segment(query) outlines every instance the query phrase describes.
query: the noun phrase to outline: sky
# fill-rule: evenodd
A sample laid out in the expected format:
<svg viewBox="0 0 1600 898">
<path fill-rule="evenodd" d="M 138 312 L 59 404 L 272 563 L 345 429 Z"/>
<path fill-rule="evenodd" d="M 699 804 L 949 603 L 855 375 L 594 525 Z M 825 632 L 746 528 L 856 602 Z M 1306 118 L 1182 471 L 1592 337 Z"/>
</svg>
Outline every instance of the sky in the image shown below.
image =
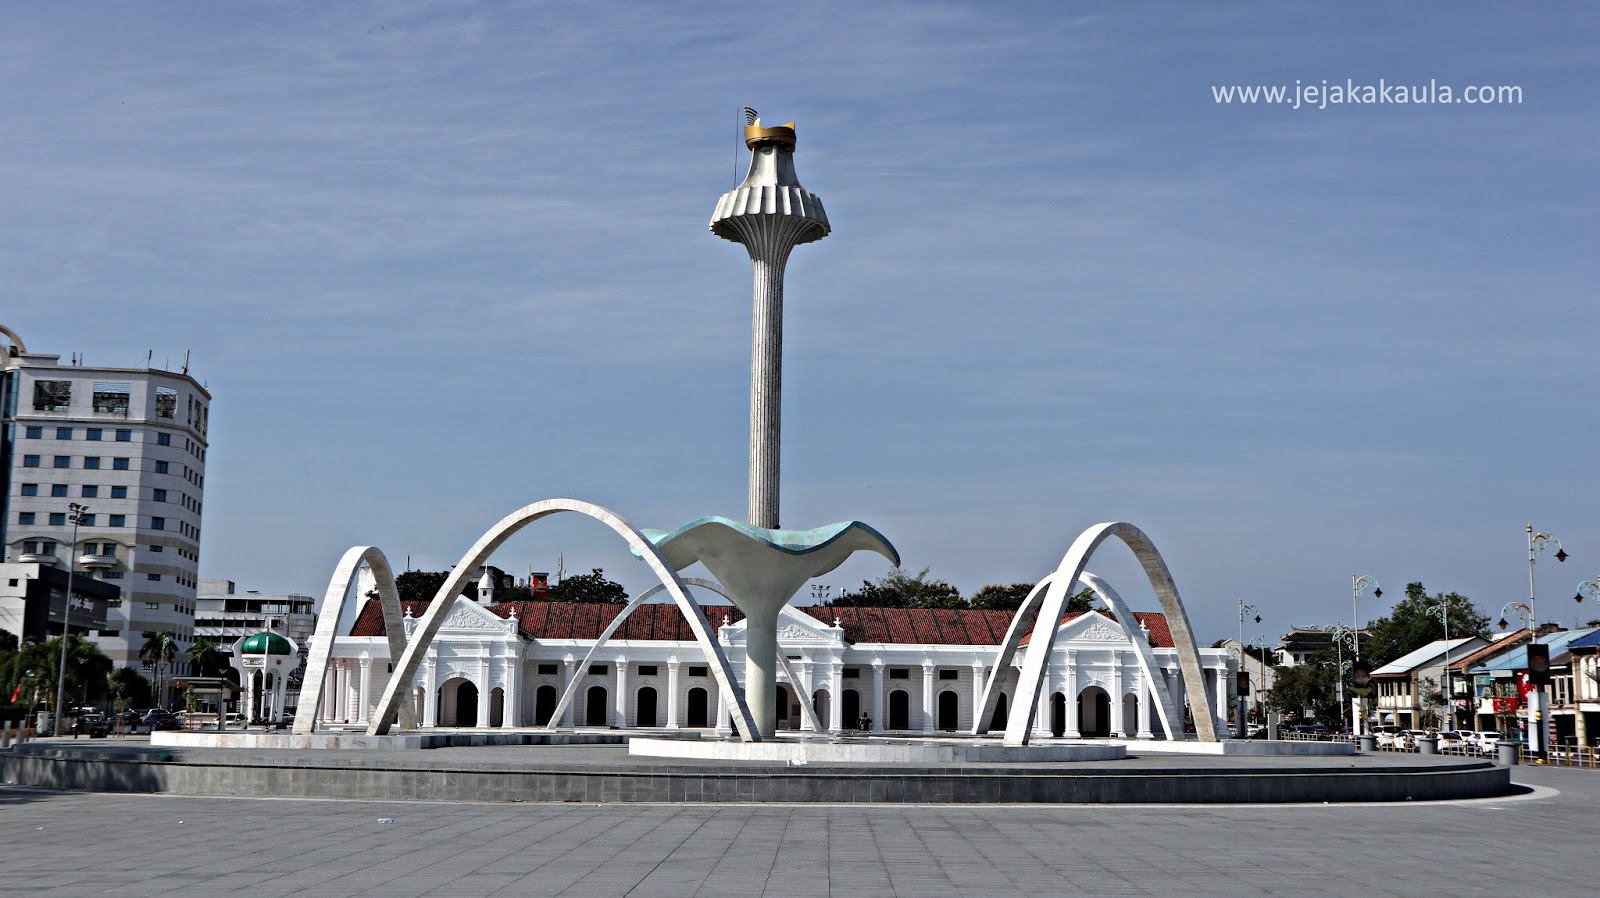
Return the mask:
<svg viewBox="0 0 1600 898">
<path fill-rule="evenodd" d="M 112 366 L 178 365 L 183 355 L 214 395 L 200 575 L 259 590 L 320 595 L 346 547 L 377 544 L 399 567 L 448 568 L 494 521 L 523 504 L 557 495 L 601 503 L 641 527 L 668 529 L 707 514 L 745 515 L 751 276 L 744 250 L 707 233 L 710 211 L 735 179 L 739 106 L 797 125 L 800 181 L 827 204 L 832 236 L 794 251 L 786 285 L 782 525 L 799 529 L 861 519 L 893 541 L 908 568 L 973 589 L 1045 577 L 1084 527 L 1122 519 L 1148 532 L 1168 562 L 1202 641 L 1235 634 L 1240 600 L 1262 610 L 1244 638 L 1383 614 L 1410 581 L 1471 596 L 1491 618 L 1528 592 L 1526 524 L 1559 537 L 1571 560 L 1536 564 L 1541 619 L 1600 618 L 1571 600 L 1576 582 L 1600 573 L 1600 260 L 1600 16 L 1590 4 L 1105 4 L 420 3 L 18 4 L 0 11 L 0 319 L 36 350 Z M 602 569 L 637 591 L 649 573 L 604 526 L 567 514 L 526 529 L 493 559 L 511 572 Z M 1516 104 L 1218 104 L 1214 87 L 1323 83 L 1517 86 Z M 1140 610 L 1156 606 L 1129 551 L 1108 544 L 1090 562 Z M 838 591 L 887 572 L 879 556 L 861 556 L 820 580 Z M 1386 593 L 1351 610 L 1351 576 L 1375 576 Z"/>
</svg>

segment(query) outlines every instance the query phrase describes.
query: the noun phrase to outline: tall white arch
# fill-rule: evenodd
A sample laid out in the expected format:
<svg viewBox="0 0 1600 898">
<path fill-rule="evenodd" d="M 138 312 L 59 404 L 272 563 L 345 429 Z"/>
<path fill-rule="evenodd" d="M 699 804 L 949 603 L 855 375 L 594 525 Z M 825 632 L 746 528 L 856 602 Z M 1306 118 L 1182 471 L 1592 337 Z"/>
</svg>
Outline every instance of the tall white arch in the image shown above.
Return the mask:
<svg viewBox="0 0 1600 898">
<path fill-rule="evenodd" d="M 4 325 L 0 325 L 0 333 L 8 338 L 15 348 L 18 354 L 26 354 L 27 352 L 24 342 L 17 333 Z"/>
<path fill-rule="evenodd" d="M 355 546 L 344 554 L 330 579 L 310 648 L 306 673 L 302 682 L 299 707 L 311 710 L 297 716 L 292 731 L 299 736 L 312 733 L 321 708 L 325 677 L 340 619 L 350 590 L 357 578 L 360 567 L 365 564 L 372 570 L 381 605 L 390 657 L 399 657 L 404 650 L 406 639 L 400 603 L 392 569 L 381 550 L 373 546 Z M 415 728 L 414 709 L 408 701 L 397 710 L 401 729 Z"/>
<path fill-rule="evenodd" d="M 1038 709 L 1038 693 L 1045 683 L 1045 675 L 1056 640 L 1056 626 L 1066 611 L 1070 588 L 1078 581 L 1091 554 L 1110 536 L 1120 539 L 1131 549 L 1162 606 L 1162 612 L 1173 637 L 1190 705 L 1194 709 L 1195 733 L 1203 744 L 1217 742 L 1216 721 L 1211 714 L 1211 695 L 1206 695 L 1205 675 L 1200 667 L 1200 654 L 1173 576 L 1149 537 L 1132 524 L 1118 520 L 1094 525 L 1078 535 L 1046 583 L 1036 585 L 1012 620 L 995 663 L 995 672 L 1010 662 L 1021 634 L 1022 619 L 1035 602 L 1040 602 L 1034 634 L 1022 659 L 1022 676 L 1012 705 L 1017 711 L 1006 720 L 1005 745 L 1026 746 Z M 1134 615 L 1117 614 L 1118 622 L 1135 646 L 1142 640 Z M 998 684 L 997 678 L 985 692 L 987 709 L 992 701 L 989 694 Z"/>
<path fill-rule="evenodd" d="M 496 523 L 463 555 L 416 624 L 412 638 L 405 645 L 369 725 L 369 735 L 385 735 L 402 698 L 409 698 L 411 684 L 428 647 L 448 614 L 454 598 L 500 545 L 527 525 L 561 511 L 581 514 L 604 524 L 625 539 L 636 554 L 643 559 L 673 598 L 695 634 L 725 702 L 724 707 L 732 710 L 736 729 L 745 741 L 760 741 L 760 736 L 744 698 L 735 688 L 731 669 L 698 604 L 688 595 L 685 585 L 653 544 L 633 525 L 602 506 L 573 499 L 552 498 L 524 506 Z"/>
</svg>

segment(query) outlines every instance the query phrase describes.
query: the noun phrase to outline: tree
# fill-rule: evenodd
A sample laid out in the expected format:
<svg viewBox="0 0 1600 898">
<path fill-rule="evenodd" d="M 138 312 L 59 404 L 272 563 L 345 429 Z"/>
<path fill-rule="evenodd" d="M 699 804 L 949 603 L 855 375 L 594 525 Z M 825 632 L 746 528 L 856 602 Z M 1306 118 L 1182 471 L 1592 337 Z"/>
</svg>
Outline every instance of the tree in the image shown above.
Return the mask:
<svg viewBox="0 0 1600 898">
<path fill-rule="evenodd" d="M 0 670 L 0 688 L 19 695 L 19 700 L 42 701 L 53 710 L 59 668 L 62 639 L 58 637 L 41 644 L 30 644 L 17 651 L 8 653 L 4 670 Z M 98 647 L 81 636 L 74 634 L 68 637 L 66 665 L 66 701 L 75 702 L 80 698 L 89 703 L 105 698 L 107 678 L 113 667 L 111 660 L 100 651 Z"/>
<path fill-rule="evenodd" d="M 1376 668 L 1445 636 L 1445 629 L 1439 618 L 1429 611 L 1433 606 L 1442 605 L 1448 609 L 1449 633 L 1452 639 L 1486 634 L 1489 619 L 1480 612 L 1469 598 L 1453 592 L 1428 596 L 1422 582 L 1412 582 L 1406 586 L 1406 598 L 1395 605 L 1388 615 L 1371 621 L 1366 628 L 1370 635 L 1363 640 L 1363 657 Z"/>
<path fill-rule="evenodd" d="M 1028 595 L 1033 589 L 1035 584 L 1027 583 L 1014 583 L 1009 585 L 989 584 L 979 588 L 969 599 L 969 606 L 975 609 L 988 610 L 1015 610 L 1019 608 Z"/>
<path fill-rule="evenodd" d="M 205 638 L 197 638 L 186 654 L 191 669 L 197 676 L 210 677 L 220 676 L 229 665 L 228 657 L 216 642 Z"/>
<path fill-rule="evenodd" d="M 929 567 L 912 576 L 897 567 L 884 576 L 874 581 L 864 581 L 860 590 L 845 593 L 828 604 L 839 607 L 928 608 L 941 609 L 968 607 L 959 589 L 945 581 L 928 579 Z"/>
<path fill-rule="evenodd" d="M 1278 713 L 1290 721 L 1305 720 L 1305 712 L 1309 709 L 1313 720 L 1335 729 L 1341 725 L 1341 708 L 1338 700 L 1336 651 L 1330 646 L 1312 654 L 1303 665 L 1275 668 L 1273 688 L 1267 694 L 1266 703 L 1269 709 Z"/>
<path fill-rule="evenodd" d="M 601 568 L 594 568 L 590 574 L 568 575 L 549 588 L 550 601 L 604 604 L 626 604 L 628 600 L 627 591 L 622 585 L 606 578 Z"/>
<path fill-rule="evenodd" d="M 108 677 L 109 690 L 117 710 L 121 711 L 130 708 L 143 708 L 151 706 L 151 684 L 137 671 L 131 668 L 116 668 Z"/>
<path fill-rule="evenodd" d="M 172 630 L 156 631 L 146 630 L 141 633 L 144 640 L 138 654 L 139 660 L 154 672 L 156 703 L 165 708 L 167 701 L 162 673 L 164 668 L 169 668 L 179 655 L 175 634 Z"/>
<path fill-rule="evenodd" d="M 429 572 L 425 571 L 407 571 L 395 576 L 395 583 L 400 600 L 426 603 L 432 600 L 452 573 L 448 571 Z M 460 594 L 468 598 L 476 598 L 476 579 L 462 585 Z M 369 594 L 369 598 L 377 598 L 376 592 Z"/>
</svg>

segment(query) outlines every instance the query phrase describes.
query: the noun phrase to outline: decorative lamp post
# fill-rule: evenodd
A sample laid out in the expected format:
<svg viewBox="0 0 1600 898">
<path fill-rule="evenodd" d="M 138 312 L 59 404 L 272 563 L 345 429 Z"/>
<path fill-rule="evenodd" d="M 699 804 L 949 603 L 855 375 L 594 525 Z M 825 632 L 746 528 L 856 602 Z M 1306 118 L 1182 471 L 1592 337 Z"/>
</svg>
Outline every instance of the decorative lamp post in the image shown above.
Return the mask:
<svg viewBox="0 0 1600 898">
<path fill-rule="evenodd" d="M 1259 634 L 1251 640 L 1249 645 L 1256 649 L 1260 670 L 1260 676 L 1253 690 L 1255 694 L 1254 713 L 1259 722 L 1264 722 L 1264 715 L 1261 708 L 1262 703 L 1261 696 L 1266 687 L 1265 669 L 1266 671 L 1265 656 L 1267 641 L 1265 634 Z"/>
<path fill-rule="evenodd" d="M 1597 577 L 1593 580 L 1586 580 L 1579 583 L 1577 587 L 1577 591 L 1574 597 L 1574 601 L 1581 604 L 1586 596 L 1600 603 L 1600 577 Z"/>
<path fill-rule="evenodd" d="M 1528 542 L 1529 599 L 1528 604 L 1530 621 L 1534 621 L 1534 612 L 1536 608 L 1534 578 L 1534 567 L 1536 558 L 1553 542 L 1557 547 L 1554 556 L 1558 562 L 1564 562 L 1568 556 L 1562 547 L 1560 540 L 1550 533 L 1536 532 L 1530 522 L 1526 527 Z M 1530 628 L 1534 629 L 1537 638 L 1537 621 L 1530 623 Z"/>
<path fill-rule="evenodd" d="M 72 539 L 68 554 L 67 583 L 63 617 L 63 628 L 60 651 L 58 678 L 52 734 L 59 737 L 61 733 L 61 723 L 65 692 L 66 658 L 68 651 L 68 637 L 70 633 L 70 617 L 73 598 L 74 575 L 76 558 L 78 529 L 85 519 L 87 507 L 78 503 L 70 503 L 68 519 L 72 526 Z"/>
<path fill-rule="evenodd" d="M 1449 615 L 1451 600 L 1446 595 L 1441 601 L 1433 603 L 1424 609 L 1427 615 L 1439 618 L 1443 626 L 1445 644 L 1443 673 L 1441 678 L 1445 705 L 1449 714 L 1449 731 L 1456 728 L 1453 693 L 1451 689 L 1452 681 L 1449 661 L 1450 657 Z"/>
<path fill-rule="evenodd" d="M 1239 670 L 1245 669 L 1245 643 L 1243 637 L 1243 625 L 1247 615 L 1253 616 L 1254 622 L 1258 624 L 1262 621 L 1258 608 L 1252 604 L 1246 603 L 1240 596 L 1238 600 L 1239 622 L 1238 632 L 1239 662 Z M 1246 721 L 1248 710 L 1248 695 L 1242 694 L 1237 697 L 1240 705 L 1238 716 L 1238 738 L 1245 738 L 1247 734 L 1246 729 Z"/>
<path fill-rule="evenodd" d="M 1508 615 L 1517 614 L 1532 634 L 1530 643 L 1538 641 L 1536 620 L 1531 604 L 1522 602 L 1511 602 L 1503 607 L 1498 623 L 1503 631 L 1508 627 Z M 1528 694 L 1529 702 L 1526 713 L 1527 719 L 1528 749 L 1532 752 L 1538 752 L 1542 741 L 1539 737 L 1537 721 L 1539 717 L 1539 706 L 1542 696 L 1538 687 L 1534 686 L 1533 690 Z"/>
<path fill-rule="evenodd" d="M 1377 579 L 1369 575 L 1352 575 L 1352 589 L 1353 629 L 1355 633 L 1353 647 L 1355 663 L 1360 661 L 1359 632 L 1361 628 L 1359 609 L 1359 600 L 1370 587 L 1373 599 L 1380 599 L 1383 593 Z M 1358 697 L 1353 699 L 1351 709 L 1352 727 L 1356 735 L 1364 735 L 1366 724 L 1363 700 Z"/>
<path fill-rule="evenodd" d="M 1336 683 L 1340 710 L 1341 726 L 1346 725 L 1346 714 L 1344 680 L 1344 674 L 1350 668 L 1351 664 L 1343 659 L 1344 646 L 1348 643 L 1353 648 L 1358 645 L 1357 630 L 1337 622 L 1330 634 L 1336 651 L 1336 659 L 1340 673 Z M 1352 725 L 1352 729 L 1358 729 L 1360 725 Z"/>
</svg>

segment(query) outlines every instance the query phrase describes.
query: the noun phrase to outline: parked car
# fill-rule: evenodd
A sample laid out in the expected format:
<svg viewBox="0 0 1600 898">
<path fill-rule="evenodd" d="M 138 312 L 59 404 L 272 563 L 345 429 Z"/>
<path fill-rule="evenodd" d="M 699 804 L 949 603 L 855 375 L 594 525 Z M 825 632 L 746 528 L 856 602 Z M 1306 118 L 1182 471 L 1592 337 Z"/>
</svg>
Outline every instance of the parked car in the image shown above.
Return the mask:
<svg viewBox="0 0 1600 898">
<path fill-rule="evenodd" d="M 1427 731 L 1418 729 L 1406 729 L 1400 731 L 1396 738 L 1396 747 L 1406 751 L 1418 751 L 1417 740 L 1427 735 Z"/>
<path fill-rule="evenodd" d="M 1379 725 L 1373 727 L 1373 733 L 1376 737 L 1378 746 L 1384 748 L 1397 748 L 1396 741 L 1397 737 L 1401 731 L 1397 726 L 1389 725 Z"/>
<path fill-rule="evenodd" d="M 1496 752 L 1496 743 L 1504 737 L 1497 731 L 1476 731 L 1468 735 L 1468 742 L 1473 750 L 1482 755 L 1490 755 Z"/>
<path fill-rule="evenodd" d="M 1457 731 L 1440 731 L 1438 735 L 1438 747 L 1440 751 L 1455 750 L 1459 751 L 1466 750 L 1468 746 L 1464 734 Z"/>
<path fill-rule="evenodd" d="M 163 710 L 153 709 L 145 717 L 142 723 L 152 731 L 163 730 L 177 730 L 181 728 L 179 720 L 171 713 Z"/>
</svg>

